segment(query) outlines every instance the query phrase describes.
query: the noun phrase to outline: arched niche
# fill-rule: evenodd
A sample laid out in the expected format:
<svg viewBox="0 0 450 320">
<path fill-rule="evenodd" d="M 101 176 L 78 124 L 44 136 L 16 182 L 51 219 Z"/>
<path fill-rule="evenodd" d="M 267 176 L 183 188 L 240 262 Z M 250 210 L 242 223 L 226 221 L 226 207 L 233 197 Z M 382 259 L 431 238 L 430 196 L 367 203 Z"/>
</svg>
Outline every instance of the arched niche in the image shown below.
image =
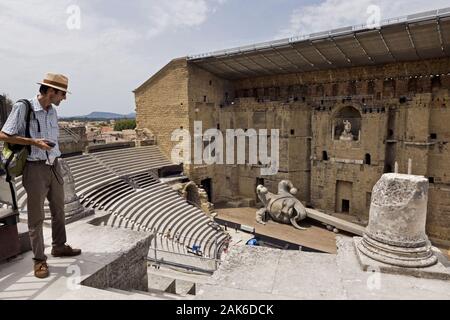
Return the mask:
<svg viewBox="0 0 450 320">
<path fill-rule="evenodd" d="M 197 204 L 195 205 L 200 206 L 201 204 L 198 187 L 194 182 L 190 181 L 190 182 L 186 184 L 182 191 L 182 193 L 186 200 L 190 203 Z"/>
<path fill-rule="evenodd" d="M 334 115 L 332 121 L 332 136 L 333 140 L 350 141 L 360 141 L 361 123 L 361 114 L 358 109 L 352 106 L 347 106 L 338 110 Z"/>
<path fill-rule="evenodd" d="M 317 85 L 316 88 L 316 96 L 321 97 L 325 96 L 324 95 L 324 86 L 320 84 L 321 85 Z"/>
<path fill-rule="evenodd" d="M 375 82 L 372 80 L 368 82 L 367 87 L 367 94 L 370 95 L 374 95 L 375 93 Z"/>
</svg>

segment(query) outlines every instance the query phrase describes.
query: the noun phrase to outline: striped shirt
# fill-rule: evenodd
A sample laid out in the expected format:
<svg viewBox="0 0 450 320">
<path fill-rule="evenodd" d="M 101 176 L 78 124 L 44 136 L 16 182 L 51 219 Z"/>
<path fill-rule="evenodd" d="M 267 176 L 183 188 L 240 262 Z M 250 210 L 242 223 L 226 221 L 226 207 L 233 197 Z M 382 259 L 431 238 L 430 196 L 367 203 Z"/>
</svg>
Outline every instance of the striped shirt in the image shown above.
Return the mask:
<svg viewBox="0 0 450 320">
<path fill-rule="evenodd" d="M 32 138 L 39 139 L 45 139 L 56 144 L 50 151 L 46 151 L 34 146 L 31 146 L 31 154 L 26 158 L 30 161 L 46 160 L 48 164 L 53 164 L 54 160 L 61 155 L 59 148 L 58 141 L 59 131 L 57 113 L 53 106 L 49 107 L 48 111 L 45 111 L 40 104 L 36 96 L 30 100 L 35 116 L 31 113 L 30 122 L 30 134 Z M 25 137 L 26 125 L 26 106 L 22 103 L 15 103 L 9 116 L 2 129 L 3 132 L 9 135 L 16 135 Z M 38 129 L 38 122 L 39 120 L 40 133 Z"/>
</svg>

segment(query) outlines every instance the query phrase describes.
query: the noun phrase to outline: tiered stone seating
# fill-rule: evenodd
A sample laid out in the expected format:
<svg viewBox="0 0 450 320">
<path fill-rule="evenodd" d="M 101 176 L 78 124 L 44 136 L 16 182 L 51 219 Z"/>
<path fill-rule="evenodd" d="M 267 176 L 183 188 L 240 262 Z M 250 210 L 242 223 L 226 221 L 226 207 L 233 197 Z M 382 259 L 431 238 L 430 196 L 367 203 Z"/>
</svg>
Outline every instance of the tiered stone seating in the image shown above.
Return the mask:
<svg viewBox="0 0 450 320">
<path fill-rule="evenodd" d="M 168 247 L 160 247 L 161 250 L 182 250 L 178 253 L 187 253 L 186 246 L 190 247 L 194 244 L 202 245 L 205 255 L 212 257 L 216 256 L 216 251 L 214 235 L 218 237 L 218 244 L 226 238 L 223 232 L 217 230 L 210 225 L 211 220 L 198 208 L 187 203 L 177 192 L 173 191 L 170 187 L 155 180 L 150 187 L 140 190 L 132 194 L 129 194 L 110 206 L 105 206 L 104 210 L 111 210 L 111 215 L 107 224 L 112 226 L 130 228 L 136 230 L 154 232 L 164 235 L 170 230 L 170 237 Z M 189 234 L 192 229 L 199 231 L 194 234 Z M 164 245 L 167 241 L 163 241 L 160 245 Z M 175 235 L 179 236 L 175 240 Z"/>
<path fill-rule="evenodd" d="M 158 146 L 145 146 L 147 147 L 135 148 L 130 148 L 115 150 L 99 152 L 91 154 L 97 159 L 113 170 L 119 175 L 129 175 L 152 169 L 173 165 L 159 150 Z"/>
<path fill-rule="evenodd" d="M 65 158 L 69 166 L 75 181 L 75 188 L 77 193 L 80 197 L 84 197 L 84 194 L 90 190 L 93 190 L 112 181 L 117 180 L 118 176 L 110 169 L 104 166 L 95 159 L 91 154 Z"/>
<path fill-rule="evenodd" d="M 153 171 L 162 167 L 173 165 L 162 155 L 157 146 L 148 146 L 144 147 L 121 149 L 88 154 L 66 158 L 74 178 L 76 192 L 85 207 L 104 210 L 110 213 L 107 224 L 113 227 L 128 228 L 139 231 L 150 232 L 155 232 L 158 236 L 155 241 L 159 250 L 183 254 L 189 254 L 189 249 L 194 245 L 200 245 L 204 256 L 212 258 L 217 257 L 218 249 L 227 236 L 223 231 L 217 229 L 203 211 L 190 204 L 169 186 L 159 181 L 154 175 Z M 26 195 L 19 178 L 16 184 L 18 191 L 19 203 L 23 209 L 26 205 Z M 166 235 L 170 229 L 170 240 Z"/>
</svg>

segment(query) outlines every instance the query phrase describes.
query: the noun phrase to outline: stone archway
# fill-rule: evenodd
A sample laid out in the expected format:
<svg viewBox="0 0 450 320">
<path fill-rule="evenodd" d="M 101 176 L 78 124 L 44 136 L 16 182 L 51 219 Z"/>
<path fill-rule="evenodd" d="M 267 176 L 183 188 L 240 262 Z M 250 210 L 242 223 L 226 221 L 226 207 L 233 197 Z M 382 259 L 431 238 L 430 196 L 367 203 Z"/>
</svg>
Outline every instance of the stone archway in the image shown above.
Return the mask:
<svg viewBox="0 0 450 320">
<path fill-rule="evenodd" d="M 199 189 L 197 185 L 193 182 L 191 181 L 184 186 L 182 193 L 185 198 L 187 201 L 200 207 L 201 203 L 199 193 Z"/>
</svg>

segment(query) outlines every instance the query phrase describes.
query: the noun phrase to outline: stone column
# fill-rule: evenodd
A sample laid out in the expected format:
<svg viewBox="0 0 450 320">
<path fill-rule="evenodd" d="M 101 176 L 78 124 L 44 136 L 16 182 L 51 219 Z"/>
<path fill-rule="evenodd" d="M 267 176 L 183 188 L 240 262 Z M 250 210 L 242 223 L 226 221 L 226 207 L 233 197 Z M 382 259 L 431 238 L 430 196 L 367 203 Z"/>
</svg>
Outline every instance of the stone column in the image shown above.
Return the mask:
<svg viewBox="0 0 450 320">
<path fill-rule="evenodd" d="M 64 182 L 64 212 L 65 210 L 66 223 L 69 223 L 90 215 L 94 214 L 94 210 L 84 208 L 81 204 L 79 198 L 76 194 L 75 189 L 75 182 L 72 174 L 69 167 L 65 161 L 65 160 L 60 158 L 58 161 L 60 166 L 61 172 Z M 46 212 L 46 216 L 50 218 L 50 212 L 48 207 L 46 206 L 45 210 Z"/>
<path fill-rule="evenodd" d="M 362 239 L 357 245 L 357 249 L 366 256 L 377 261 L 391 265 L 402 267 L 418 268 L 430 266 L 436 264 L 437 258 L 431 249 L 431 245 L 425 233 L 425 228 L 427 209 L 428 180 L 424 177 L 411 175 L 392 173 L 387 173 L 382 176 L 373 189 L 368 225 Z"/>
</svg>

